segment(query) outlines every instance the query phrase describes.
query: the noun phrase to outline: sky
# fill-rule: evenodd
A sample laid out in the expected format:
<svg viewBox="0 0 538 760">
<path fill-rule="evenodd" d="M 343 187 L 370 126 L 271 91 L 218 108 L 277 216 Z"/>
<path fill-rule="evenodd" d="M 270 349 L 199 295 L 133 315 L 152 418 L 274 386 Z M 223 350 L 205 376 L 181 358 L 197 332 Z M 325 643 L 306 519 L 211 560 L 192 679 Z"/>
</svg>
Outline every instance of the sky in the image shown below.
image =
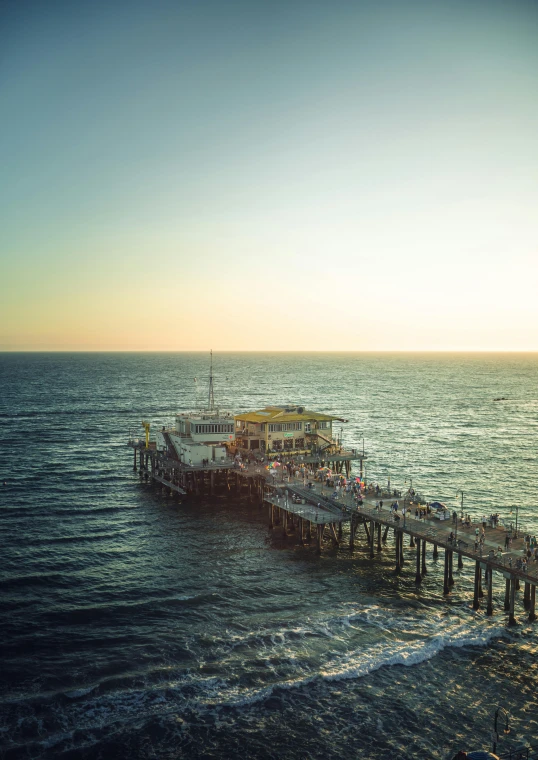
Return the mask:
<svg viewBox="0 0 538 760">
<path fill-rule="evenodd" d="M 0 350 L 169 350 L 538 351 L 538 2 L 482 0 L 272 1 L 185 0 L 142 2 L 35 2 L 4 0 L 0 12 Z"/>
</svg>

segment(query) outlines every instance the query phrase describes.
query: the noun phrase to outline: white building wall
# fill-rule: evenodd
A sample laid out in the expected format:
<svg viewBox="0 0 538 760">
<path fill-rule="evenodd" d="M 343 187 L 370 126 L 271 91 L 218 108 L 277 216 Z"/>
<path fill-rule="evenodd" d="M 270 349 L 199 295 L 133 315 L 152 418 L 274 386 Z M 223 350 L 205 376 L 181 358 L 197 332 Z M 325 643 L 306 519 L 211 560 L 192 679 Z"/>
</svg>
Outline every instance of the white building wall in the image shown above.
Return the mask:
<svg viewBox="0 0 538 760">
<path fill-rule="evenodd" d="M 157 431 L 155 436 L 156 442 L 156 449 L 160 451 L 163 451 L 167 449 L 166 441 L 165 440 L 163 435 L 161 431 Z"/>
</svg>

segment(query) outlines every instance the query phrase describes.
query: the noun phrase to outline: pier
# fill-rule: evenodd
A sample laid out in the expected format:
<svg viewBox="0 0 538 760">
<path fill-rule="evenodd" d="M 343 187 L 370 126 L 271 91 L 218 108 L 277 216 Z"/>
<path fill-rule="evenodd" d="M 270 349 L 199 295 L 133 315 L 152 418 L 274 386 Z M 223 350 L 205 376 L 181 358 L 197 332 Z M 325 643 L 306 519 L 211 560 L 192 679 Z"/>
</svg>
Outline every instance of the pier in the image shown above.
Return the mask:
<svg viewBox="0 0 538 760">
<path fill-rule="evenodd" d="M 523 606 L 530 622 L 536 621 L 536 586 L 538 582 L 538 561 L 532 561 L 523 539 L 495 521 L 483 519 L 470 525 L 454 512 L 431 512 L 413 491 L 404 497 L 402 510 L 392 510 L 389 503 L 400 494 L 386 492 L 366 493 L 325 487 L 323 473 L 330 470 L 330 478 L 349 479 L 353 462 L 358 462 L 361 482 L 367 457 L 364 450 L 343 447 L 342 438 L 333 437 L 333 423 L 348 421 L 323 413 L 309 411 L 301 406 L 268 406 L 259 410 L 236 415 L 220 412 L 214 406 L 211 363 L 208 408 L 204 411 L 177 414 L 174 427 L 157 431 L 154 442 L 149 439 L 150 424 L 144 421 L 145 439 L 131 435 L 128 444 L 133 450 L 133 470 L 171 496 L 196 498 L 221 492 L 238 496 L 246 492 L 249 499 L 267 508 L 269 530 L 280 528 L 285 536 L 295 536 L 303 547 L 313 546 L 320 555 L 327 546 L 366 550 L 371 561 L 389 549 L 389 536 L 394 555 L 394 573 L 400 575 L 408 562 L 418 587 L 428 573 L 427 556 L 430 549 L 433 561 L 443 553 L 443 594 L 447 596 L 455 584 L 454 566 L 461 570 L 465 559 L 474 568 L 473 607 L 476 611 L 484 605 L 488 616 L 493 615 L 493 576 L 499 573 L 505 584 L 504 607 L 510 625 L 516 624 L 516 594 L 523 586 Z M 406 548 L 415 554 L 411 564 Z"/>
<path fill-rule="evenodd" d="M 362 505 L 355 504 L 350 494 L 336 499 L 325 494 L 321 485 L 318 493 L 307 490 L 290 477 L 290 481 L 273 486 L 281 493 L 277 496 L 277 503 L 281 511 L 289 511 L 289 496 L 285 497 L 284 492 L 296 494 L 313 509 L 321 504 L 322 509 L 316 511 L 316 526 L 321 525 L 321 539 L 317 539 L 318 552 L 322 550 L 324 536 L 339 546 L 343 541 L 343 526 L 349 522 L 348 540 L 350 551 L 355 549 L 359 528 L 364 535 L 363 542 L 372 560 L 385 549 L 390 531 L 394 548 L 394 573 L 400 575 L 407 560 L 404 553 L 404 540 L 410 550 L 414 550 L 415 558 L 411 572 L 415 572 L 415 584 L 420 585 L 428 570 L 426 561 L 427 547 L 431 546 L 433 560 L 438 558 L 442 549 L 444 558 L 443 595 L 449 595 L 454 584 L 454 562 L 460 570 L 465 558 L 474 564 L 473 608 L 477 611 L 485 603 L 487 616 L 493 615 L 493 572 L 500 573 L 505 582 L 504 611 L 508 613 L 509 624 L 516 624 L 515 610 L 516 594 L 523 586 L 523 605 L 530 623 L 536 621 L 536 586 L 538 582 L 538 562 L 529 560 L 525 570 L 516 566 L 517 559 L 522 557 L 526 546 L 523 538 L 512 537 L 510 551 L 499 551 L 505 542 L 507 531 L 503 526 L 492 526 L 486 521 L 464 526 L 450 519 L 441 521 L 430 515 L 415 519 L 409 502 L 405 518 L 391 511 L 387 503 L 392 497 L 387 494 L 364 496 Z M 484 545 L 475 550 L 475 531 L 478 526 L 484 529 Z M 274 508 L 274 496 L 265 500 Z M 384 508 L 375 507 L 378 501 L 383 501 Z"/>
<path fill-rule="evenodd" d="M 443 557 L 443 595 L 449 595 L 455 583 L 454 572 L 456 566 L 461 569 L 465 560 L 474 565 L 473 609 L 484 607 L 488 616 L 493 615 L 493 574 L 498 573 L 505 582 L 504 607 L 510 625 L 516 624 L 516 606 L 517 592 L 523 589 L 522 603 L 529 622 L 536 621 L 536 586 L 538 582 L 538 562 L 529 561 L 525 570 L 516 567 L 517 558 L 523 558 L 524 538 L 512 536 L 510 551 L 500 550 L 510 532 L 503 526 L 477 522 L 468 527 L 452 519 L 440 520 L 430 513 L 418 519 L 413 515 L 418 506 L 405 499 L 407 510 L 405 517 L 390 510 L 390 501 L 395 498 L 387 493 L 365 495 L 359 505 L 351 494 L 342 493 L 336 499 L 323 484 L 314 479 L 307 465 L 319 466 L 324 460 L 316 460 L 315 456 L 304 457 L 292 467 L 305 473 L 299 477 L 287 472 L 285 457 L 278 471 L 268 470 L 258 462 L 239 468 L 231 457 L 224 461 L 189 466 L 140 442 L 130 441 L 134 451 L 134 467 L 143 478 L 152 480 L 172 495 L 212 495 L 217 487 L 224 487 L 230 495 L 239 495 L 246 492 L 249 498 L 267 508 L 269 529 L 281 528 L 286 536 L 294 535 L 302 546 L 313 546 L 319 554 L 327 547 L 348 546 L 351 553 L 359 548 L 366 551 L 373 562 L 379 553 L 392 550 L 394 558 L 394 573 L 412 572 L 418 587 L 428 572 L 427 558 L 429 551 L 433 560 Z M 343 450 L 331 453 L 331 464 L 335 471 L 347 469 L 345 464 L 359 458 L 355 452 Z M 475 551 L 475 532 L 477 527 L 484 528 L 484 545 Z M 413 550 L 413 561 L 404 549 Z M 383 501 L 383 509 L 376 508 L 377 501 Z M 361 453 L 361 464 L 366 455 Z"/>
</svg>

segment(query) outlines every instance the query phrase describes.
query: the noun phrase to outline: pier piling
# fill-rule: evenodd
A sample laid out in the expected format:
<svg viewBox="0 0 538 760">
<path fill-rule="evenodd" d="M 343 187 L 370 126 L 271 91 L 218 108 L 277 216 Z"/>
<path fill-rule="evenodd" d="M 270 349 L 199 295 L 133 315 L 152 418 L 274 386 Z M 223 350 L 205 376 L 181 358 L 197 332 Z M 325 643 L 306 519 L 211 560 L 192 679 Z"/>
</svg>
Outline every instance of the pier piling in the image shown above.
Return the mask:
<svg viewBox="0 0 538 760">
<path fill-rule="evenodd" d="M 473 606 L 474 611 L 480 609 L 480 604 L 479 597 L 480 599 L 479 591 L 481 571 L 480 565 L 480 561 L 478 559 L 475 563 L 474 589 Z"/>
<path fill-rule="evenodd" d="M 513 575 L 510 580 L 510 598 L 509 621 L 509 625 L 516 625 L 517 623 L 515 616 L 515 603 L 516 581 L 517 580 Z"/>
<path fill-rule="evenodd" d="M 491 566 L 488 566 L 487 575 L 487 615 L 492 617 L 493 613 L 493 607 L 492 590 L 493 582 L 492 584 L 493 572 Z"/>
<path fill-rule="evenodd" d="M 396 528 L 394 532 L 395 542 L 395 546 L 396 564 L 394 573 L 398 575 L 401 571 L 401 560 L 400 555 L 401 551 L 400 542 L 400 532 Z"/>
<path fill-rule="evenodd" d="M 504 608 L 505 611 L 509 611 L 510 607 L 510 580 L 509 576 L 506 580 L 505 587 Z"/>
<path fill-rule="evenodd" d="M 418 586 L 422 582 L 421 567 L 421 541 L 418 537 L 416 540 L 416 573 L 415 582 Z"/>
<path fill-rule="evenodd" d="M 443 595 L 447 596 L 450 592 L 449 581 L 449 550 L 445 548 L 444 557 L 444 568 L 443 591 Z"/>
<path fill-rule="evenodd" d="M 449 587 L 450 587 L 454 586 L 453 569 L 453 550 L 449 550 L 448 569 L 448 581 Z"/>
<path fill-rule="evenodd" d="M 422 539 L 421 551 L 422 555 L 421 572 L 423 578 L 427 573 L 426 558 L 426 539 Z"/>
<path fill-rule="evenodd" d="M 531 585 L 529 582 L 525 582 L 524 585 L 524 595 L 523 599 L 524 607 L 527 611 L 530 607 L 530 591 Z"/>
<path fill-rule="evenodd" d="M 536 585 L 531 585 L 530 593 L 529 614 L 528 621 L 533 623 L 536 619 L 535 609 L 536 589 Z"/>
</svg>

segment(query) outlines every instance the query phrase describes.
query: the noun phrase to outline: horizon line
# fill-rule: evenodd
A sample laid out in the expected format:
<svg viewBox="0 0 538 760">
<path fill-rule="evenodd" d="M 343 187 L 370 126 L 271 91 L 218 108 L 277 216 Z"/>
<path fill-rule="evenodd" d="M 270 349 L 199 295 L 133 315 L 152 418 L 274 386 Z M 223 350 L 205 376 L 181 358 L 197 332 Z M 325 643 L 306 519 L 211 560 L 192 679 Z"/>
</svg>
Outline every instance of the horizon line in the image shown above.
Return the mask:
<svg viewBox="0 0 538 760">
<path fill-rule="evenodd" d="M 287 354 L 291 353 L 310 354 L 344 353 L 349 354 L 376 354 L 380 353 L 403 354 L 475 354 L 479 353 L 486 354 L 533 354 L 538 353 L 538 349 L 474 349 L 453 348 L 449 349 L 327 349 L 323 350 L 299 349 L 190 349 L 0 349 L 0 354 L 71 354 L 75 353 L 86 354 L 114 354 L 121 353 L 130 354 L 153 353 L 157 354 L 172 353 L 207 353 L 211 350 L 218 354 L 233 353 L 278 353 Z"/>
</svg>

